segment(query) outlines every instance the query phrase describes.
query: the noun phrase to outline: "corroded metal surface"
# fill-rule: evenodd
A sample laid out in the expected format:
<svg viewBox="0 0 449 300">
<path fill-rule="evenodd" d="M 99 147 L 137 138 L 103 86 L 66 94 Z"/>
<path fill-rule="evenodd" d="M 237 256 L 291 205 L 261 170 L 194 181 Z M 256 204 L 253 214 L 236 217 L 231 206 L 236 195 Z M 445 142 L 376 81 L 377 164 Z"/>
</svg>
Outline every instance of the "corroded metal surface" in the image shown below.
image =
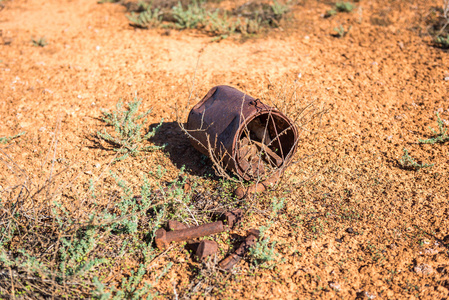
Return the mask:
<svg viewBox="0 0 449 300">
<path fill-rule="evenodd" d="M 200 261 L 211 255 L 216 253 L 218 250 L 218 246 L 217 242 L 209 240 L 204 240 L 200 242 L 196 251 L 195 254 L 198 260 Z"/>
<path fill-rule="evenodd" d="M 186 128 L 189 134 L 193 146 L 202 153 L 212 158 L 226 169 L 232 171 L 245 180 L 252 180 L 267 177 L 287 166 L 296 150 L 298 137 L 297 129 L 292 121 L 279 111 L 236 89 L 228 86 L 216 86 L 210 90 L 204 98 L 191 109 Z"/>
<path fill-rule="evenodd" d="M 168 232 L 162 228 L 158 229 L 155 234 L 155 240 L 156 246 L 160 249 L 166 249 L 171 242 L 179 242 L 210 235 L 222 232 L 225 230 L 224 223 L 221 221 L 211 223 L 205 224 L 198 226 Z"/>
<path fill-rule="evenodd" d="M 219 267 L 224 270 L 228 271 L 232 269 L 245 255 L 251 246 L 252 247 L 256 242 L 260 235 L 260 231 L 256 229 L 252 229 L 248 231 L 247 236 L 245 239 L 239 246 L 235 251 L 236 252 L 232 253 L 224 259 L 219 263 Z"/>
</svg>

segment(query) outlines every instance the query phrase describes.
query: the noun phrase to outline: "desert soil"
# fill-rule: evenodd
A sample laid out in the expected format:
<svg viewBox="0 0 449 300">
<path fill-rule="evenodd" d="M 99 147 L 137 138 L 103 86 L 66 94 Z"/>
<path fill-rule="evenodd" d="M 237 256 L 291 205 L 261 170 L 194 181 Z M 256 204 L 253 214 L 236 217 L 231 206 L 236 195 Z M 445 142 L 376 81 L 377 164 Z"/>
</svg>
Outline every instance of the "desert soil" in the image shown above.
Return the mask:
<svg viewBox="0 0 449 300">
<path fill-rule="evenodd" d="M 25 180 L 37 182 L 65 170 L 58 178 L 63 187 L 70 182 L 71 188 L 60 196 L 74 216 L 82 216 L 82 208 L 72 195 L 88 193 L 88 181 L 94 178 L 99 189 L 113 189 L 116 185 L 108 171 L 112 171 L 137 189 L 143 177 L 163 167 L 168 171 L 160 178 L 148 176 L 152 184 L 175 180 L 183 164 L 191 182 L 218 181 L 215 177 L 208 179 L 213 165 L 194 149 L 177 125 L 176 120 L 185 121 L 190 108 L 215 85 L 230 85 L 279 108 L 292 118 L 297 118 L 302 108 L 313 102 L 316 111 L 325 111 L 305 125 L 298 119 L 301 130 L 296 164 L 289 167 L 279 187 L 245 203 L 246 220 L 235 233 L 242 234 L 248 229 L 273 223 L 267 233 L 278 254 L 274 268 L 255 268 L 249 259 L 244 259 L 230 275 L 216 271 L 212 280 L 197 275 L 202 265 L 185 256 L 181 244 L 158 256 L 151 267 L 160 268 L 170 262 L 175 264 L 154 286 L 161 298 L 191 297 L 304 299 L 309 298 L 444 299 L 449 297 L 449 143 L 421 144 L 417 140 L 433 137 L 429 127 L 437 129 L 437 113 L 449 128 L 449 55 L 447 50 L 435 47 L 427 30 L 427 18 L 435 7 L 442 7 L 442 1 L 360 1 L 353 12 L 324 19 L 323 14 L 331 7 L 330 3 L 306 1 L 295 4 L 289 18 L 281 27 L 248 39 L 233 37 L 216 42 L 209 36 L 194 30 L 137 29 L 129 26 L 125 7 L 117 4 L 98 4 L 93 0 L 12 0 L 2 2 L 5 7 L 0 13 L 0 83 L 0 137 L 27 133 L 1 147 L 2 161 L 13 160 L 24 173 L 14 171 L 3 163 L 0 172 L 0 185 L 3 190 Z M 118 100 L 129 101 L 142 98 L 142 108 L 152 108 L 148 124 L 157 124 L 163 119 L 161 130 L 148 144 L 168 144 L 165 148 L 110 165 L 114 152 L 96 146 L 89 137 L 106 127 L 100 118 L 102 110 L 113 110 Z M 416 161 L 434 165 L 417 171 L 404 169 L 399 163 L 404 147 Z M 104 282 L 117 283 L 129 273 L 121 262 Z M 275 198 L 284 200 L 285 206 L 275 218 L 270 217 L 270 202 Z M 343 39 L 331 36 L 339 25 L 352 28 Z M 46 36 L 48 46 L 33 46 L 31 39 Z M 224 249 L 216 255 L 218 262 L 227 253 Z"/>
</svg>

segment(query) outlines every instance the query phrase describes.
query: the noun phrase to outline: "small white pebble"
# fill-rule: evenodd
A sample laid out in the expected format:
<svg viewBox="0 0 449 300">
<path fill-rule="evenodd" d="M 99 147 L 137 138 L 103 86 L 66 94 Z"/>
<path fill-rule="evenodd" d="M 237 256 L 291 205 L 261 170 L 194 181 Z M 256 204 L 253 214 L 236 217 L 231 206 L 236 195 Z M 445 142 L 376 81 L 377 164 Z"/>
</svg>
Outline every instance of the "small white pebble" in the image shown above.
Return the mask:
<svg viewBox="0 0 449 300">
<path fill-rule="evenodd" d="M 424 251 L 425 254 L 428 255 L 434 255 L 439 253 L 438 250 L 437 250 L 430 248 L 426 248 Z"/>
<path fill-rule="evenodd" d="M 298 73 L 298 78 L 299 80 L 302 76 L 302 74 L 300 73 Z"/>
<path fill-rule="evenodd" d="M 311 38 L 308 36 L 303 37 L 307 40 L 309 40 Z"/>
<path fill-rule="evenodd" d="M 425 275 L 432 274 L 434 272 L 432 267 L 429 265 L 425 264 L 421 264 L 414 267 L 414 270 L 416 273 Z"/>
<path fill-rule="evenodd" d="M 449 81 L 449 76 L 448 76 L 444 78 L 445 81 Z"/>
<path fill-rule="evenodd" d="M 132 83 L 127 83 L 128 86 L 132 86 Z"/>
<path fill-rule="evenodd" d="M 329 288 L 330 287 L 333 289 L 338 292 L 341 291 L 341 287 L 339 283 L 335 282 L 330 282 L 329 284 Z"/>
<path fill-rule="evenodd" d="M 100 46 L 96 46 L 96 50 L 98 51 L 102 48 Z"/>
<path fill-rule="evenodd" d="M 82 99 L 82 96 L 80 95 L 76 96 L 80 99 Z"/>
<path fill-rule="evenodd" d="M 97 162 L 94 166 L 97 168 L 100 168 L 102 166 L 98 163 Z"/>
</svg>

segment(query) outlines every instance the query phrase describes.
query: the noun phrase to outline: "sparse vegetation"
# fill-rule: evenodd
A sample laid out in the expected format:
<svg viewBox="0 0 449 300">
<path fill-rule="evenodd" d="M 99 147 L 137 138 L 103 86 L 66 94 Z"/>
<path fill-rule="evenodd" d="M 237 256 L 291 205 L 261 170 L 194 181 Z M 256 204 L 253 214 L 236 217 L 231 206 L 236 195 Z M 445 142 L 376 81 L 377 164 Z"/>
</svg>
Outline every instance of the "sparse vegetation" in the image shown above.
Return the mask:
<svg viewBox="0 0 449 300">
<path fill-rule="evenodd" d="M 113 147 L 113 150 L 122 155 L 116 159 L 121 160 L 125 159 L 130 155 L 137 155 L 141 151 L 149 151 L 162 148 L 153 145 L 145 147 L 141 145 L 142 142 L 154 136 L 164 120 L 161 120 L 160 124 L 147 132 L 146 134 L 142 135 L 142 129 L 147 120 L 146 118 L 151 112 L 151 108 L 142 114 L 136 115 L 141 104 L 140 101 L 131 102 L 127 104 L 128 109 L 123 109 L 123 104 L 120 100 L 116 105 L 117 110 L 110 113 L 103 110 L 103 115 L 102 120 L 107 124 L 114 128 L 115 133 L 113 136 L 104 129 L 103 132 L 99 131 L 96 134 L 96 138 L 100 141 L 104 141 Z"/>
<path fill-rule="evenodd" d="M 21 206 L 10 206 L 0 201 L 0 211 L 2 215 L 0 246 L 0 269 L 9 270 L 8 279 L 0 281 L 0 293 L 7 291 L 33 298 L 53 296 L 62 297 L 85 297 L 90 298 L 92 294 L 101 299 L 113 297 L 117 299 L 139 299 L 144 296 L 150 297 L 156 294 L 151 284 L 143 279 L 150 272 L 155 272 L 154 284 L 171 268 L 171 263 L 157 271 L 150 271 L 149 265 L 157 256 L 159 252 L 150 245 L 155 232 L 163 220 L 170 201 L 170 195 L 165 195 L 165 201 L 161 202 L 153 193 L 147 180 L 142 180 L 141 196 L 137 202 L 127 184 L 122 180 L 115 176 L 117 183 L 122 188 L 122 196 L 115 197 L 112 210 L 109 205 L 95 205 L 90 209 L 81 206 L 77 209 L 84 211 L 85 217 L 77 220 L 68 209 L 69 205 L 52 198 L 48 203 L 46 216 L 36 212 L 38 199 L 45 196 L 45 191 L 53 185 L 49 181 L 45 187 L 33 192 L 32 187 L 25 187 L 33 193 L 18 193 L 18 200 L 32 206 L 35 213 L 30 212 L 29 207 Z M 128 265 L 129 274 L 122 277 L 116 285 L 102 283 L 110 267 L 119 264 Z M 97 197 L 92 195 L 84 201 L 95 203 Z M 146 215 L 151 208 L 155 215 L 149 220 Z M 129 259 L 136 262 L 129 266 Z M 147 239 L 143 238 L 148 234 Z"/>
<path fill-rule="evenodd" d="M 436 45 L 444 49 L 449 49 L 449 34 L 445 36 L 447 37 L 439 36 L 435 37 L 434 41 Z"/>
<path fill-rule="evenodd" d="M 145 2 L 139 2 L 138 8 L 128 16 L 131 25 L 136 27 L 143 28 L 160 27 L 181 29 L 197 29 L 215 37 L 213 40 L 218 40 L 226 38 L 233 34 L 238 33 L 245 35 L 251 35 L 259 33 L 264 28 L 275 27 L 279 27 L 279 23 L 290 10 L 288 6 L 276 1 L 269 5 L 257 6 L 247 9 L 245 5 L 233 11 L 229 11 L 221 9 L 213 9 L 209 7 L 206 10 L 204 0 L 195 0 L 188 4 L 179 2 L 168 10 Z M 250 6 L 255 3 L 249 3 Z"/>
<path fill-rule="evenodd" d="M 41 37 L 37 39 L 32 38 L 32 42 L 34 46 L 44 47 L 49 44 L 47 43 L 49 42 L 47 42 L 45 37 Z"/>
<path fill-rule="evenodd" d="M 150 5 L 146 5 L 148 6 L 145 6 L 145 10 L 137 14 L 133 12 L 129 15 L 127 16 L 132 26 L 135 26 L 141 28 L 148 28 L 155 27 L 159 26 L 162 20 L 162 13 L 158 8 L 152 9 Z"/>
<path fill-rule="evenodd" d="M 407 149 L 405 148 L 402 150 L 404 151 L 404 155 L 402 157 L 399 161 L 399 163 L 401 166 L 401 167 L 405 169 L 418 171 L 423 168 L 428 168 L 434 166 L 434 164 L 420 163 L 415 161 L 409 154 Z"/>
<path fill-rule="evenodd" d="M 325 17 L 329 17 L 333 16 L 337 14 L 337 11 L 334 9 L 329 9 L 331 10 L 327 10 L 325 16 Z"/>
<path fill-rule="evenodd" d="M 0 0 L 0 10 L 4 4 L 4 28 L 0 32 L 1 121 L 0 150 L 0 299 L 251 299 L 255 298 L 334 299 L 445 299 L 448 293 L 449 210 L 449 159 L 447 87 L 449 80 L 449 61 L 445 50 L 427 47 L 437 35 L 447 40 L 448 29 L 441 4 L 449 0 L 433 2 L 369 1 L 344 0 L 358 5 L 349 13 L 336 11 L 335 2 L 277 0 L 293 11 L 277 18 L 273 1 L 197 1 L 206 13 L 204 21 L 193 29 L 176 27 L 172 9 L 179 0 L 121 0 L 116 4 L 97 5 L 95 0 L 78 9 L 78 1 L 49 2 Z M 219 162 L 197 152 L 177 124 L 185 124 L 190 109 L 216 84 L 229 84 L 279 110 L 299 124 L 298 150 L 276 187 L 243 200 L 235 198 L 235 188 L 250 185 L 226 170 Z M 218 252 L 201 262 L 194 259 L 189 243 L 173 242 L 164 252 L 154 247 L 154 231 L 171 219 L 192 226 L 216 221 L 217 214 L 239 207 L 244 211 L 243 221 L 231 230 L 203 238 L 218 242 Z M 121 140 L 120 127 L 99 119 L 108 117 L 99 109 L 125 114 L 135 94 L 144 99 L 133 117 L 153 111 L 134 123 L 141 126 L 140 141 L 128 136 L 140 152 L 119 163 L 113 163 L 123 145 L 106 141 L 96 133 L 108 133 L 114 140 Z M 218 263 L 237 248 L 248 229 L 261 229 L 262 237 L 230 273 L 218 269 Z M 43 48 L 33 46 L 30 35 L 46 34 L 50 45 Z M 342 39 L 330 36 L 341 23 L 343 27 L 356 26 Z M 336 15 L 330 19 L 319 19 L 320 14 L 332 7 Z M 164 149 L 142 153 L 145 147 L 167 144 Z M 328 111 L 311 120 L 315 110 L 308 105 L 314 100 L 316 111 Z M 143 137 L 158 126 L 155 135 L 148 141 Z M 181 0 L 183 11 L 194 2 Z M 228 38 L 217 46 L 209 41 Z M 119 97 L 123 97 L 121 109 L 115 107 Z M 140 15 L 151 8 L 152 15 Z M 269 37 L 263 35 L 278 26 Z"/>
<path fill-rule="evenodd" d="M 276 21 L 280 21 L 285 14 L 290 10 L 288 6 L 282 4 L 275 0 L 271 6 L 270 5 L 272 12 L 273 10 L 274 18 Z"/>
<path fill-rule="evenodd" d="M 267 221 L 267 225 L 259 228 L 260 232 L 260 237 L 258 242 L 251 248 L 249 252 L 250 258 L 253 263 L 255 267 L 268 268 L 273 268 L 276 264 L 275 262 L 279 255 L 275 249 L 276 242 L 270 242 L 270 239 L 267 235 L 268 230 L 272 227 L 279 212 L 283 209 L 284 205 L 284 199 L 278 200 L 277 198 L 273 198 L 272 207 L 271 218 Z"/>
<path fill-rule="evenodd" d="M 19 133 L 13 136 L 7 137 L 0 137 L 0 144 L 5 144 L 12 140 L 21 136 L 25 134 L 26 134 L 26 132 L 23 132 Z"/>
<path fill-rule="evenodd" d="M 349 26 L 347 30 L 341 25 L 339 27 L 335 27 L 334 30 L 337 33 L 333 36 L 335 36 L 339 38 L 343 38 L 348 34 L 352 27 L 353 26 Z"/>
<path fill-rule="evenodd" d="M 350 2 L 337 2 L 333 8 L 329 10 L 326 11 L 325 17 L 330 17 L 335 15 L 339 12 L 346 12 L 344 13 L 351 12 L 355 7 L 355 5 Z"/>
<path fill-rule="evenodd" d="M 119 0 L 101 0 L 96 3 L 102 4 L 105 3 L 117 3 L 121 1 Z"/>
<path fill-rule="evenodd" d="M 433 8 L 431 12 L 429 13 L 427 18 L 428 28 L 429 34 L 432 35 L 434 45 L 443 49 L 449 49 L 449 0 L 443 0 L 443 8 Z"/>
<path fill-rule="evenodd" d="M 201 3 L 195 0 L 190 4 L 188 4 L 185 10 L 180 1 L 177 6 L 173 7 L 172 12 L 173 10 L 173 16 L 176 20 L 175 25 L 178 29 L 196 29 L 200 27 L 204 26 L 207 18 L 207 14 L 206 10 L 202 7 Z"/>
<path fill-rule="evenodd" d="M 449 135 L 447 134 L 448 130 L 444 125 L 444 124 L 440 117 L 438 112 L 436 113 L 437 119 L 437 124 L 439 132 L 430 127 L 429 128 L 435 136 L 435 137 L 426 140 L 420 139 L 419 140 L 420 143 L 428 144 L 443 143 L 449 141 Z"/>
<path fill-rule="evenodd" d="M 336 11 L 341 12 L 351 12 L 355 7 L 355 5 L 350 2 L 337 2 L 335 5 L 335 7 Z"/>
</svg>

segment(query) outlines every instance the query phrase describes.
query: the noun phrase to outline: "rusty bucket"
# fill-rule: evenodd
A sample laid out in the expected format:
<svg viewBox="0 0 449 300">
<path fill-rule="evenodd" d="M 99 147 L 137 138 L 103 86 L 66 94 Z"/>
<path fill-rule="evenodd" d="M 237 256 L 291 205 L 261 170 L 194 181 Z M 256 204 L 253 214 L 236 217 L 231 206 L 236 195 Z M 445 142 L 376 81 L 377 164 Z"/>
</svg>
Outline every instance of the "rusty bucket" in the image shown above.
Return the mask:
<svg viewBox="0 0 449 300">
<path fill-rule="evenodd" d="M 230 170 L 245 180 L 265 179 L 274 174 L 280 175 L 291 160 L 297 148 L 298 132 L 296 127 L 290 119 L 276 109 L 267 105 L 256 99 L 232 87 L 223 85 L 212 88 L 202 100 L 192 108 L 189 115 L 186 128 L 193 146 L 202 153 L 224 168 Z"/>
</svg>

